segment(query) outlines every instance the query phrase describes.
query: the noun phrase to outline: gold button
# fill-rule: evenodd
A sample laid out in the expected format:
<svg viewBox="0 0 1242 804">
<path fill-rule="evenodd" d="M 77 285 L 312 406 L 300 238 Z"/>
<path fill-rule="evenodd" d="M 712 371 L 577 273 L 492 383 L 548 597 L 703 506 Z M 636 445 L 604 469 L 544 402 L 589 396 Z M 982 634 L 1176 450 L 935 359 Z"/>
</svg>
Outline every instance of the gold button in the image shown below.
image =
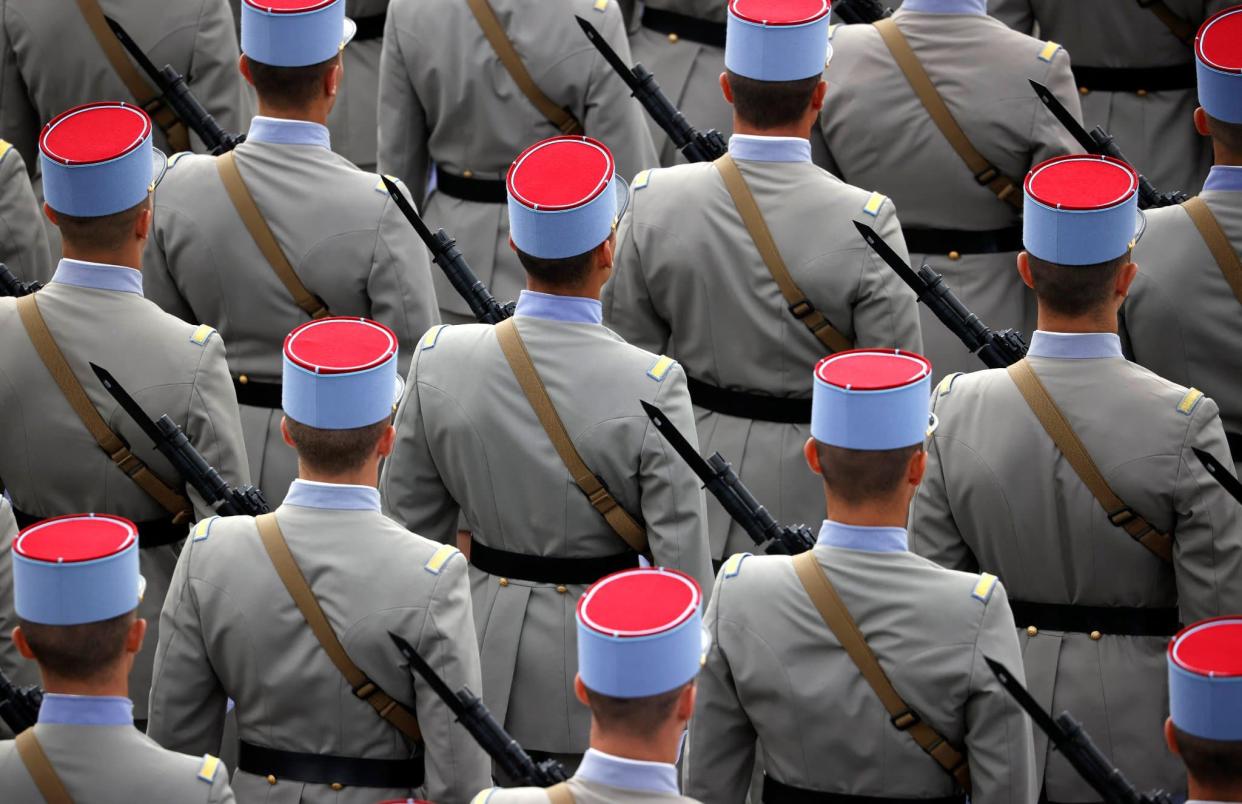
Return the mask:
<svg viewBox="0 0 1242 804">
<path fill-rule="evenodd" d="M 267 782 L 271 785 L 274 785 L 278 782 L 275 776 L 269 774 L 266 778 Z"/>
<path fill-rule="evenodd" d="M 1079 94 L 1085 96 L 1090 92 L 1089 88 L 1085 86 L 1081 86 L 1078 88 Z"/>
<path fill-rule="evenodd" d="M 1033 625 L 1027 627 L 1027 632 L 1028 636 L 1035 637 L 1038 633 L 1038 628 Z"/>
<path fill-rule="evenodd" d="M 241 374 L 238 378 L 238 382 L 243 385 L 248 383 L 249 379 L 247 375 Z"/>
<path fill-rule="evenodd" d="M 332 790 L 337 791 L 342 790 L 344 786 L 340 783 L 333 782 L 330 786 Z"/>
<path fill-rule="evenodd" d="M 1144 89 L 1140 89 L 1136 91 L 1137 96 L 1141 97 L 1145 97 L 1148 95 L 1148 91 Z"/>
<path fill-rule="evenodd" d="M 465 178 L 472 178 L 474 174 L 471 170 L 467 169 L 463 171 L 462 176 Z"/>
<path fill-rule="evenodd" d="M 556 591 L 561 594 L 566 594 L 568 590 L 565 585 L 557 585 Z"/>
<path fill-rule="evenodd" d="M 507 587 L 509 584 L 509 580 L 506 578 L 499 578 L 499 586 L 503 587 Z"/>
<path fill-rule="evenodd" d="M 680 36 L 676 33 L 668 33 L 668 41 L 671 43 L 678 43 Z"/>
<path fill-rule="evenodd" d="M 952 261 L 956 261 L 960 259 L 962 254 L 955 250 L 948 253 L 948 259 Z"/>
<path fill-rule="evenodd" d="M 1091 640 L 1096 641 L 1100 640 L 1102 636 L 1101 632 L 1099 630 L 1090 632 L 1089 636 Z"/>
</svg>

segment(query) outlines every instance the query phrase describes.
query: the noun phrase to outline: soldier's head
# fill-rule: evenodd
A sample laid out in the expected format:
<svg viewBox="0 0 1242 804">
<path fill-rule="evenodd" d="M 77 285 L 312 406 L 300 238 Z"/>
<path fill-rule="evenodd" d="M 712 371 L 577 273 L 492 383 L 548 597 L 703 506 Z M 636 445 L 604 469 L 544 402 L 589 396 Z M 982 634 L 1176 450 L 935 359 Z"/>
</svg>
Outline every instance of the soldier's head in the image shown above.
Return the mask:
<svg viewBox="0 0 1242 804">
<path fill-rule="evenodd" d="M 21 655 L 38 663 L 46 687 L 52 691 L 64 690 L 121 689 L 144 638 L 147 623 L 135 614 L 145 584 L 139 574 L 137 528 L 128 520 L 108 515 L 71 515 L 38 522 L 20 532 L 12 547 L 14 602 L 19 625 L 13 630 L 13 640 Z"/>
<path fill-rule="evenodd" d="M 694 709 L 696 679 L 710 641 L 702 625 L 702 592 L 693 578 L 674 570 L 643 568 L 614 573 L 593 584 L 577 603 L 578 667 L 575 688 L 578 699 L 590 708 L 592 715 L 591 744 L 621 755 L 648 756 L 653 752 L 667 762 L 675 762 L 682 736 Z"/>
<path fill-rule="evenodd" d="M 628 203 L 630 189 L 617 173 L 612 154 L 602 142 L 583 136 L 558 136 L 538 142 L 521 153 L 507 171 L 506 181 L 510 227 L 510 244 L 527 272 L 529 291 L 597 299 L 613 268 L 616 226 Z"/>
<path fill-rule="evenodd" d="M 246 80 L 254 86 L 259 101 L 260 113 L 307 119 L 322 123 L 335 102 L 343 75 L 342 50 L 356 32 L 356 24 L 345 16 L 345 0 L 241 0 L 241 55 L 239 69 Z"/>
<path fill-rule="evenodd" d="M 330 317 L 313 320 L 296 328 L 285 338 L 282 379 L 283 437 L 297 452 L 301 479 L 375 486 L 380 459 L 391 453 L 394 444 L 393 413 L 404 388 L 397 371 L 397 338 L 390 329 L 374 321 L 353 317 Z"/>
<path fill-rule="evenodd" d="M 1165 737 L 1171 751 L 1180 756 L 1187 770 L 1190 798 L 1203 801 L 1242 801 L 1242 617 L 1232 616 L 1207 620 L 1187 627 L 1170 642 L 1168 656 L 1170 718 L 1165 722 Z"/>
<path fill-rule="evenodd" d="M 1144 230 L 1145 219 L 1138 208 L 1138 173 L 1126 163 L 1107 157 L 1081 155 L 1054 158 L 1034 167 L 1026 177 L 1024 189 L 1023 251 L 1017 259 L 1019 273 L 1026 285 L 1034 289 L 1038 303 L 1041 329 L 1069 331 L 1116 331 L 1116 316 L 1139 269 L 1130 259 L 1131 250 Z"/>
<path fill-rule="evenodd" d="M 1200 107 L 1195 111 L 1195 124 L 1200 134 L 1212 137 L 1217 165 L 1242 165 L 1242 6 L 1235 6 L 1212 16 L 1201 25 L 1195 43 L 1196 67 Z"/>
<path fill-rule="evenodd" d="M 821 76 L 831 52 L 829 37 L 830 6 L 827 0 L 729 0 L 725 57 L 726 71 L 719 77 L 724 98 L 734 107 L 734 130 L 746 134 L 777 134 L 806 137 L 823 105 L 827 87 Z"/>
</svg>

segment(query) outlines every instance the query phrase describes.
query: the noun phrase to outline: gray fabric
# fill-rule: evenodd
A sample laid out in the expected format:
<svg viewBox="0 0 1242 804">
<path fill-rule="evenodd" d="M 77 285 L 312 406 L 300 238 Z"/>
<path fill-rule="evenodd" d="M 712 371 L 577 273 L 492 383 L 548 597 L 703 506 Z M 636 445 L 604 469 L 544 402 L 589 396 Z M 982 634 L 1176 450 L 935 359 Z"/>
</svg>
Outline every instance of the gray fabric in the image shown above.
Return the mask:
<svg viewBox="0 0 1242 804">
<path fill-rule="evenodd" d="M 645 802 L 658 802 L 690 804 L 697 804 L 696 800 L 688 797 L 669 794 L 618 788 L 572 777 L 568 783 L 575 804 L 641 804 Z M 546 804 L 549 800 L 546 791 L 541 788 L 488 789 L 479 793 L 470 804 Z"/>
<path fill-rule="evenodd" d="M 343 51 L 344 79 L 328 121 L 334 150 L 364 170 L 375 171 L 377 161 L 377 137 L 379 70 L 381 58 L 382 38 L 367 40 L 352 40 Z M 346 0 L 346 14 L 352 18 L 365 17 L 386 13 L 389 0 Z"/>
<path fill-rule="evenodd" d="M 21 153 L 0 140 L 0 259 L 18 279 L 25 282 L 46 281 L 52 276 L 53 268 L 41 205 L 35 196 Z"/>
</svg>

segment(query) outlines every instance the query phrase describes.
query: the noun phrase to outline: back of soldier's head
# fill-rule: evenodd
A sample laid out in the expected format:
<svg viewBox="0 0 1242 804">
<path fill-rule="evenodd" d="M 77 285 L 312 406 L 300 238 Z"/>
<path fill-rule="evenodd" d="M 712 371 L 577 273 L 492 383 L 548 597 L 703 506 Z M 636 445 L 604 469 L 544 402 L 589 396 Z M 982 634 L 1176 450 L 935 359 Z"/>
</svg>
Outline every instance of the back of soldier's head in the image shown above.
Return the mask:
<svg viewBox="0 0 1242 804">
<path fill-rule="evenodd" d="M 279 3 L 241 0 L 241 49 L 246 61 L 245 71 L 261 102 L 267 107 L 290 111 L 303 110 L 324 97 L 327 77 L 341 64 L 341 51 L 357 31 L 354 22 L 346 17 L 344 0 L 283 0 Z"/>
<path fill-rule="evenodd" d="M 1202 800 L 1242 800 L 1242 617 L 1228 616 L 1203 621 L 1184 628 L 1169 644 L 1167 654 L 1170 719 L 1166 724 L 1166 737 L 1172 750 L 1180 756 L 1187 770 L 1192 798 Z"/>
<path fill-rule="evenodd" d="M 1216 146 L 1218 164 L 1223 154 L 1227 163 L 1237 164 L 1242 161 L 1242 5 L 1216 13 L 1201 25 L 1195 40 L 1196 69 L 1199 101 L 1206 117 L 1206 127 Z"/>
</svg>

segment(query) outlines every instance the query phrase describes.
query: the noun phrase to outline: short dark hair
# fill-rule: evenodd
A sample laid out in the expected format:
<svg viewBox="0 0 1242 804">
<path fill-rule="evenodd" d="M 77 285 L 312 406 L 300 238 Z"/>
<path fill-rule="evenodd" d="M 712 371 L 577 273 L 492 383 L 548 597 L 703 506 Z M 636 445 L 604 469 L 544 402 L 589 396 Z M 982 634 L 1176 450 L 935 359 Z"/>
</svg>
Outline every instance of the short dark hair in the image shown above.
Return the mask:
<svg viewBox="0 0 1242 804">
<path fill-rule="evenodd" d="M 124 654 L 126 636 L 137 616 L 136 609 L 107 620 L 70 626 L 55 626 L 35 623 L 19 618 L 18 623 L 39 665 L 48 672 L 63 679 L 75 681 L 89 681 L 105 675 Z"/>
<path fill-rule="evenodd" d="M 361 427 L 348 429 L 322 429 L 309 426 L 286 416 L 288 431 L 300 459 L 307 467 L 324 474 L 339 475 L 359 468 L 368 458 L 391 423 L 392 415 L 379 422 Z"/>
<path fill-rule="evenodd" d="M 606 695 L 587 688 L 586 693 L 589 707 L 595 720 L 601 728 L 610 732 L 636 737 L 650 738 L 651 734 L 668 721 L 682 692 L 695 682 L 691 681 L 670 691 L 651 696 L 636 698 L 619 698 Z"/>
<path fill-rule="evenodd" d="M 341 56 L 339 52 L 330 58 L 317 64 L 295 67 L 280 67 L 266 64 L 247 57 L 249 63 L 251 79 L 257 93 L 265 102 L 283 109 L 293 109 L 305 107 L 319 96 L 320 87 L 324 77 L 340 60 Z"/>
<path fill-rule="evenodd" d="M 136 205 L 123 211 L 109 215 L 94 217 L 81 217 L 69 215 L 53 208 L 56 216 L 56 224 L 65 242 L 80 248 L 114 250 L 122 247 L 132 235 L 134 225 L 142 212 L 151 206 L 151 197 L 149 193 L 143 200 Z"/>
<path fill-rule="evenodd" d="M 816 441 L 816 448 L 824 480 L 830 490 L 848 504 L 859 504 L 887 498 L 898 490 L 906 475 L 906 469 L 912 456 L 923 449 L 922 443 L 896 449 L 873 451 L 852 449 L 829 445 Z"/>
<path fill-rule="evenodd" d="M 1242 124 L 1226 122 L 1208 115 L 1207 120 L 1209 132 L 1213 140 L 1219 143 L 1235 154 L 1242 154 Z"/>
<path fill-rule="evenodd" d="M 757 129 L 771 129 L 791 125 L 799 121 L 810 106 L 812 95 L 822 79 L 819 74 L 807 78 L 789 81 L 763 81 L 739 75 L 731 71 L 726 71 L 729 83 L 733 93 L 733 106 L 739 118 Z"/>
<path fill-rule="evenodd" d="M 1189 734 L 1174 726 L 1174 738 L 1179 749 L 1181 758 L 1189 774 L 1201 785 L 1212 787 L 1232 787 L 1242 783 L 1242 741 L 1223 741 L 1207 739 Z"/>
<path fill-rule="evenodd" d="M 1108 302 L 1112 296 L 1115 281 L 1121 268 L 1131 261 L 1130 252 L 1107 262 L 1088 265 L 1062 265 L 1046 261 L 1027 253 L 1037 299 L 1053 312 L 1065 316 L 1079 316 L 1092 312 Z"/>
<path fill-rule="evenodd" d="M 571 288 L 579 286 L 585 281 L 592 267 L 592 256 L 597 249 L 593 248 L 585 253 L 565 258 L 555 259 L 546 259 L 533 256 L 518 249 L 517 253 L 519 260 L 530 277 L 544 284 L 557 287 Z"/>
</svg>

